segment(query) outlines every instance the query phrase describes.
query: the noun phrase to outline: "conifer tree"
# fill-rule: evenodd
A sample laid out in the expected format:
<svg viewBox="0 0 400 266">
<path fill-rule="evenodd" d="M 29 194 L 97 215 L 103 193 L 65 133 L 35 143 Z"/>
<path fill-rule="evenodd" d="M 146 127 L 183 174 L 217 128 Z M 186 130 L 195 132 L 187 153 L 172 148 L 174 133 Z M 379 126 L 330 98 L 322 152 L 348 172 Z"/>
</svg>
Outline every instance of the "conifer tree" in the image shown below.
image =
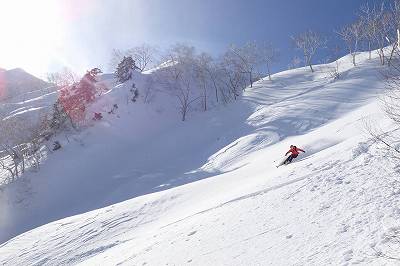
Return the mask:
<svg viewBox="0 0 400 266">
<path fill-rule="evenodd" d="M 115 73 L 116 76 L 119 82 L 123 83 L 131 79 L 133 70 L 137 68 L 135 64 L 135 62 L 131 56 L 124 56 L 124 57 L 118 65 L 116 70 Z"/>
</svg>

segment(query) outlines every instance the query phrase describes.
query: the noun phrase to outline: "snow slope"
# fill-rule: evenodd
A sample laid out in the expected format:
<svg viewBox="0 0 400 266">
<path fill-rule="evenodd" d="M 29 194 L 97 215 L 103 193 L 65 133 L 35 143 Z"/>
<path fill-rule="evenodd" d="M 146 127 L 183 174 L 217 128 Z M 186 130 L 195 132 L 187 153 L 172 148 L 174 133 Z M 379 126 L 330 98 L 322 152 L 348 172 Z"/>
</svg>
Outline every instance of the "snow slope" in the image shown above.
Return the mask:
<svg viewBox="0 0 400 266">
<path fill-rule="evenodd" d="M 30 130 L 32 125 L 34 125 L 38 120 L 40 116 L 49 111 L 56 100 L 58 96 L 56 87 L 40 79 L 33 76 L 21 69 L 17 68 L 18 69 L 6 70 L 0 70 L 0 121 L 9 119 L 13 121 L 19 120 L 22 132 Z M 0 136 L 0 142 L 4 140 L 5 136 Z M 0 169 L 0 185 L 2 174 Z"/>
<path fill-rule="evenodd" d="M 47 88 L 51 87 L 51 84 L 48 83 L 26 72 L 23 69 L 17 68 L 16 69 L 6 70 L 0 70 L 0 102 L 8 102 L 12 98 L 19 96 L 19 97 L 32 98 L 29 94 L 36 94 L 36 98 L 40 91 Z"/>
<path fill-rule="evenodd" d="M 391 181 L 396 178 L 393 166 L 371 142 L 363 132 L 363 117 L 385 122 L 376 97 L 382 92 L 383 84 L 379 77 L 379 63 L 361 54 L 362 62 L 353 68 L 348 57 L 342 58 L 342 80 L 331 82 L 322 71 L 329 66 L 318 66 L 315 74 L 304 68 L 282 72 L 273 76 L 273 82 L 262 80 L 246 91 L 239 101 L 226 107 L 195 115 L 186 123 L 178 123 L 173 111 L 160 107 L 155 109 L 147 105 L 121 105 L 117 117 L 111 116 L 78 136 L 60 152 L 52 155 L 40 171 L 4 189 L 0 199 L 0 252 L 0 263 L 7 265 L 58 265 L 62 264 L 105 265 L 348 265 L 395 265 L 398 261 L 375 257 L 376 249 L 396 257 L 400 249 L 389 236 L 400 228 L 399 190 Z M 308 151 L 292 164 L 281 168 L 274 167 L 292 143 Z M 123 100 L 124 91 L 116 88 L 102 99 L 100 105 L 106 107 Z"/>
</svg>

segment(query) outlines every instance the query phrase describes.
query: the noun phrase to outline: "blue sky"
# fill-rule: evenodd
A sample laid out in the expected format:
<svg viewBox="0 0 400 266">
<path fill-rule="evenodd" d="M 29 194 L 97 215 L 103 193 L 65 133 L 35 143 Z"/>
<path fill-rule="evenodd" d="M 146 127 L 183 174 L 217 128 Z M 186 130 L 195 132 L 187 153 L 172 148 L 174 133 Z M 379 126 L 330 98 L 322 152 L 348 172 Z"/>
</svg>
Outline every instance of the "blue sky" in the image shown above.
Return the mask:
<svg viewBox="0 0 400 266">
<path fill-rule="evenodd" d="M 198 49 L 217 55 L 232 43 L 241 45 L 247 41 L 271 41 L 282 53 L 281 59 L 274 71 L 285 69 L 295 53 L 289 37 L 308 29 L 315 30 L 329 37 L 334 35 L 333 31 L 356 18 L 358 7 L 367 0 L 338 0 L 334 1 L 316 0 L 110 0 L 1 0 L 0 8 L 5 21 L 1 24 L 9 26 L 4 34 L 0 28 L 0 35 L 14 35 L 3 39 L 0 45 L 0 68 L 22 67 L 35 74 L 55 70 L 61 65 L 66 65 L 80 72 L 95 66 L 107 69 L 112 48 L 126 49 L 144 42 L 163 48 L 177 42 L 182 42 L 196 46 Z M 20 6 L 30 4 L 29 11 L 18 17 L 21 12 Z M 28 40 L 14 41 L 24 35 L 24 31 L 32 37 Z M 325 55 L 315 60 L 319 61 L 325 59 Z M 8 23 L 11 19 L 16 23 Z M 4 18 L 8 14 L 10 18 Z"/>
<path fill-rule="evenodd" d="M 217 55 L 232 43 L 242 44 L 248 41 L 270 41 L 281 50 L 281 59 L 274 69 L 276 71 L 285 69 L 295 54 L 290 37 L 308 29 L 312 29 L 328 36 L 334 36 L 333 30 L 339 28 L 355 19 L 358 8 L 367 0 L 339 0 L 335 1 L 315 0 L 170 0 L 146 0 L 140 1 L 120 0 L 109 6 L 110 1 L 104 5 L 105 10 L 112 7 L 116 12 L 109 13 L 104 11 L 104 25 L 108 25 L 112 21 L 128 25 L 112 31 L 112 41 L 105 49 L 111 49 L 111 47 L 124 48 L 144 41 L 164 48 L 176 42 L 182 42 L 194 45 L 199 49 Z M 327 55 L 320 56 L 316 61 L 324 60 Z M 102 33 L 107 36 L 107 26 Z"/>
<path fill-rule="evenodd" d="M 276 69 L 285 69 L 294 55 L 294 51 L 290 37 L 306 30 L 311 29 L 319 32 L 329 37 L 334 37 L 333 30 L 339 28 L 355 19 L 358 8 L 366 0 L 341 0 L 335 1 L 313 0 L 290 1 L 286 0 L 254 0 L 250 1 L 242 0 L 231 1 L 227 0 L 207 0 L 199 1 L 171 0 L 167 1 L 159 0 L 149 0 L 145 5 L 145 11 L 148 15 L 150 23 L 145 26 L 151 34 L 149 36 L 151 42 L 158 43 L 162 45 L 179 41 L 191 43 L 200 49 L 216 54 L 221 53 L 230 43 L 241 44 L 247 41 L 270 41 L 281 50 L 282 58 Z M 315 61 L 323 60 L 322 56 Z"/>
</svg>

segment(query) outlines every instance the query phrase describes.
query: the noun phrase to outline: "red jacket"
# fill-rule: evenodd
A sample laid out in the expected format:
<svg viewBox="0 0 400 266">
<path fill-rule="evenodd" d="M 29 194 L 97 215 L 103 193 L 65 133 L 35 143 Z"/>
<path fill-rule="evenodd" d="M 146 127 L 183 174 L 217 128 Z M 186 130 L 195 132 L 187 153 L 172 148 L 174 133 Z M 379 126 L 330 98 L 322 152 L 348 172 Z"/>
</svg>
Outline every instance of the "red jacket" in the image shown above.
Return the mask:
<svg viewBox="0 0 400 266">
<path fill-rule="evenodd" d="M 297 155 L 295 156 L 299 155 L 299 151 L 304 152 L 305 152 L 305 151 L 301 149 L 296 147 L 296 146 L 292 147 L 285 155 L 289 155 L 287 154 L 292 153 L 292 155 Z"/>
</svg>

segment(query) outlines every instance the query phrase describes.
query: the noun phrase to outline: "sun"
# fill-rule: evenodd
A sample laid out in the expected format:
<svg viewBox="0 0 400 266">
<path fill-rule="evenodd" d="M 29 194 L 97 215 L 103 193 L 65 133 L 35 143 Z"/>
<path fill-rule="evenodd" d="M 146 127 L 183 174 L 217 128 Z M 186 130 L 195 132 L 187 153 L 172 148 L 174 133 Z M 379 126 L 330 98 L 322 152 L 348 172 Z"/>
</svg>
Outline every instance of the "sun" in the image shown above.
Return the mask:
<svg viewBox="0 0 400 266">
<path fill-rule="evenodd" d="M 29 71 L 38 73 L 46 70 L 57 52 L 65 39 L 64 21 L 60 7 L 60 1 L 54 0 L 0 0 L 0 67 L 10 68 L 15 67 L 25 67 Z"/>
</svg>

